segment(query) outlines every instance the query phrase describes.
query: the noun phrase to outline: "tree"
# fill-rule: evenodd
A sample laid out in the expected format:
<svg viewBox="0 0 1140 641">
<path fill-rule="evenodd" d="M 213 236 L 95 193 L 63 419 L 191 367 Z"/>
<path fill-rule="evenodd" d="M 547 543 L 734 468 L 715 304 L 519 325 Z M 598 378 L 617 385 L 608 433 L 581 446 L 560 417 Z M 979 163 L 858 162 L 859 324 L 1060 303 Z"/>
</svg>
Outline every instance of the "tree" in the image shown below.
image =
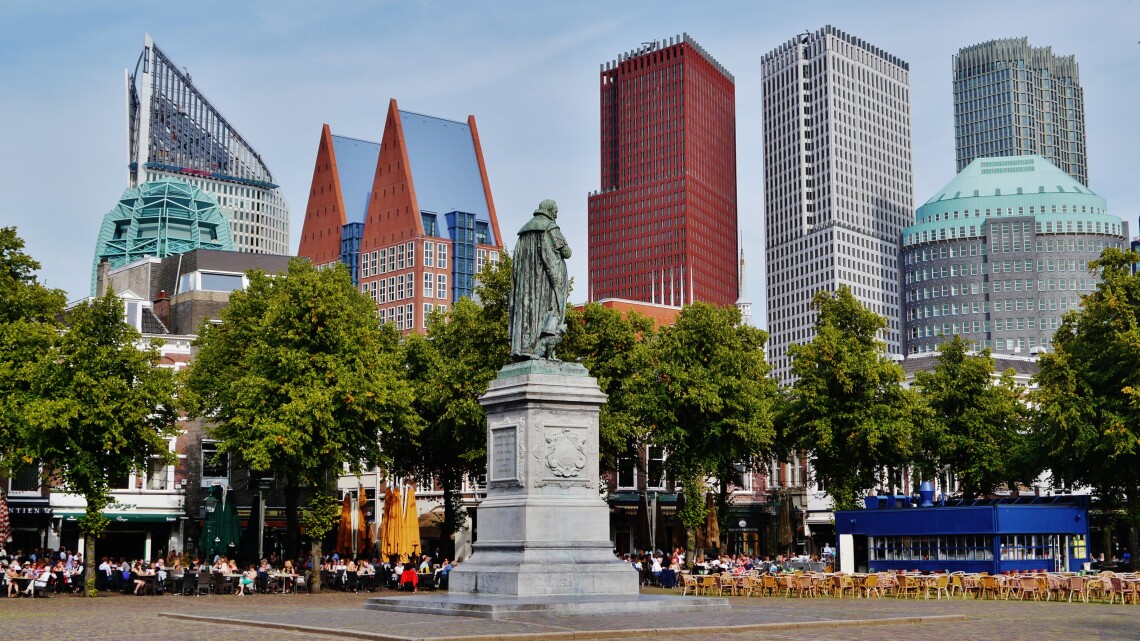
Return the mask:
<svg viewBox="0 0 1140 641">
<path fill-rule="evenodd" d="M 27 404 L 31 399 L 31 377 L 38 362 L 50 351 L 60 328 L 58 320 L 64 310 L 65 296 L 61 290 L 49 289 L 38 282 L 35 273 L 41 265 L 23 251 L 24 243 L 13 227 L 2 227 L 0 231 L 0 473 L 7 473 L 27 464 L 15 455 L 18 428 L 23 424 Z"/>
<path fill-rule="evenodd" d="M 775 435 L 774 420 L 779 392 L 763 352 L 767 333 L 741 323 L 740 311 L 732 307 L 717 307 L 699 302 L 684 308 L 672 326 L 663 328 L 645 346 L 645 364 L 630 369 L 622 390 L 630 412 L 648 431 L 648 439 L 668 452 L 664 467 L 686 491 L 701 487 L 707 477 L 717 479 L 719 503 L 724 504 L 729 484 L 740 482 L 741 469 L 751 470 L 772 451 Z M 704 496 L 686 496 L 687 528 L 697 527 L 704 511 L 693 504 L 704 502 Z"/>
<path fill-rule="evenodd" d="M 20 437 L 23 461 L 40 463 L 68 491 L 86 499 L 86 512 L 79 525 L 85 537 L 85 576 L 88 596 L 95 596 L 96 540 L 110 522 L 102 513 L 111 502 L 112 479 L 125 477 L 132 471 L 144 471 L 154 456 L 173 462 L 166 439 L 176 436 L 175 382 L 172 371 L 159 367 L 158 340 L 143 348 L 137 346 L 142 336 L 124 321 L 122 300 L 109 291 L 105 296 L 74 307 L 67 316 L 68 329 L 45 358 L 37 362 L 31 388 L 32 397 Z"/>
<path fill-rule="evenodd" d="M 200 350 L 188 372 L 185 405 L 191 416 L 208 418 L 220 452 L 236 454 L 255 472 L 274 472 L 285 487 L 289 556 L 297 555 L 298 509 L 300 490 L 309 489 L 314 513 L 322 513 L 337 478 L 345 467 L 358 474 L 368 465 L 385 463 L 389 452 L 418 432 L 420 422 L 412 411 L 413 393 L 402 372 L 403 362 L 397 330 L 377 319 L 373 302 L 359 294 L 344 266 L 318 270 L 305 259 L 292 259 L 286 273 L 273 277 L 258 271 L 249 272 L 249 289 L 232 293 L 218 325 L 205 323 L 195 344 Z M 322 537 L 312 536 L 311 556 L 316 564 L 321 557 Z"/>
<path fill-rule="evenodd" d="M 398 444 L 393 457 L 393 472 L 438 481 L 443 493 L 444 518 L 440 529 L 445 538 L 460 530 L 465 522 L 460 493 L 464 478 L 485 473 L 487 431 L 486 414 L 479 401 L 499 372 L 510 360 L 507 333 L 507 313 L 511 276 L 511 259 L 505 253 L 497 263 L 489 263 L 480 274 L 475 291 L 477 300 L 462 297 L 446 314 L 436 313 L 429 320 L 426 336 L 410 335 L 405 340 L 405 351 L 408 376 L 415 390 L 415 409 L 425 426 L 417 437 Z"/>
<path fill-rule="evenodd" d="M 994 363 L 988 348 L 975 355 L 969 354 L 970 344 L 958 335 L 939 346 L 939 362 L 932 372 L 916 372 L 915 385 L 930 411 L 930 417 L 919 439 L 926 459 L 920 468 L 926 478 L 944 468 L 956 474 L 962 495 L 970 499 L 990 494 L 999 486 L 1018 476 L 1015 454 L 1023 449 L 1023 433 L 1026 410 L 1011 371 L 1006 371 L 994 382 Z"/>
<path fill-rule="evenodd" d="M 567 331 L 560 350 L 565 360 L 580 361 L 597 380 L 600 388 L 609 398 L 601 408 L 599 420 L 600 454 L 603 469 L 616 470 L 618 457 L 627 453 L 631 447 L 644 443 L 646 434 L 642 424 L 631 414 L 624 384 L 645 361 L 642 345 L 654 336 L 655 329 L 652 319 L 635 312 L 625 314 L 591 301 L 580 309 L 569 309 L 567 316 Z"/>
<path fill-rule="evenodd" d="M 1101 277 L 1095 291 L 1083 298 L 1081 308 L 1067 313 L 1053 337 L 1053 349 L 1039 358 L 1038 389 L 1031 395 L 1036 408 L 1031 436 L 1041 463 L 1050 469 L 1054 484 L 1091 486 L 1097 496 L 1109 504 L 1122 502 L 1130 526 L 1129 549 L 1135 553 L 1140 546 L 1137 533 L 1140 522 L 1140 394 L 1140 296 L 1140 277 L 1131 270 L 1140 257 L 1135 252 L 1109 248 L 1088 266 Z"/>
<path fill-rule="evenodd" d="M 787 447 L 806 451 L 817 478 L 834 500 L 836 509 L 854 509 L 862 492 L 876 486 L 878 473 L 882 466 L 900 466 L 910 461 L 912 453 L 912 412 L 917 410 L 918 402 L 914 394 L 902 386 L 904 376 L 902 368 L 884 357 L 885 346 L 876 336 L 886 325 L 885 319 L 862 306 L 844 285 L 837 292 L 819 291 L 813 300 L 812 308 L 817 314 L 814 339 L 809 343 L 791 346 L 792 374 L 796 379 L 791 388 L 786 412 L 782 418 L 781 440 Z"/>
</svg>

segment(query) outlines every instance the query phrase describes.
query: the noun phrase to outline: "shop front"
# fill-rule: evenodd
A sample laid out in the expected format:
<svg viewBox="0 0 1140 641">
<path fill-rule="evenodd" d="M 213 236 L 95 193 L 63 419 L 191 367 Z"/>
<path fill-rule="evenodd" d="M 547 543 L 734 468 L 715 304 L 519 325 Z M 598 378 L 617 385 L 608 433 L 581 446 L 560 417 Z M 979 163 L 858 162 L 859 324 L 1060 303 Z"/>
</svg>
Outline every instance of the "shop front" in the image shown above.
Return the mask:
<svg viewBox="0 0 1140 641">
<path fill-rule="evenodd" d="M 186 515 L 179 512 L 138 511 L 122 513 L 108 512 L 104 514 L 111 520 L 106 530 L 96 543 L 96 556 L 116 559 L 121 558 L 129 560 L 140 559 L 152 561 L 173 551 L 181 551 Z M 79 519 L 84 516 L 84 512 L 58 512 L 54 515 L 60 524 L 61 543 L 69 548 L 82 551 L 84 547 L 83 537 L 79 529 Z"/>
<path fill-rule="evenodd" d="M 11 528 L 12 541 L 3 545 L 11 555 L 21 551 L 26 554 L 30 554 L 32 550 L 43 548 L 54 548 L 58 546 L 59 535 L 52 518 L 53 510 L 46 499 L 20 499 L 10 498 L 8 509 Z"/>
<path fill-rule="evenodd" d="M 835 515 L 841 570 L 846 572 L 895 570 L 988 572 L 992 574 L 1014 571 L 1080 571 L 1089 560 L 1088 551 L 1089 522 L 1087 496 L 1033 497 L 956 502 L 945 506 L 907 507 L 837 511 Z"/>
</svg>

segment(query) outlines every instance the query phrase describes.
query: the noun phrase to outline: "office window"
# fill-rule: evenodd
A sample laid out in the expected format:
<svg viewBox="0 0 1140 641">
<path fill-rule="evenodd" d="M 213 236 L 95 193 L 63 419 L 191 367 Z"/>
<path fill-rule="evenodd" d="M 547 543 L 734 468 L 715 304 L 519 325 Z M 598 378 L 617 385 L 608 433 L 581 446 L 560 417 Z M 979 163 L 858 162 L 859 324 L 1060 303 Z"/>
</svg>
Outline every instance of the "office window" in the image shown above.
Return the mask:
<svg viewBox="0 0 1140 641">
<path fill-rule="evenodd" d="M 405 329 L 404 324 L 404 305 L 397 305 L 395 309 L 396 309 L 396 321 L 397 329 L 401 330 Z"/>
<path fill-rule="evenodd" d="M 618 489 L 637 489 L 636 481 L 637 471 L 636 457 L 631 454 L 626 456 L 622 456 L 618 458 L 617 485 Z"/>
<path fill-rule="evenodd" d="M 413 274 L 408 274 L 405 283 L 405 298 L 414 298 L 414 287 L 415 283 Z"/>
<path fill-rule="evenodd" d="M 437 298 L 444 299 L 449 299 L 447 292 L 447 276 L 444 274 L 437 274 Z"/>
<path fill-rule="evenodd" d="M 401 244 L 397 246 L 397 269 L 401 270 L 405 268 L 405 246 Z"/>
<path fill-rule="evenodd" d="M 404 288 L 405 276 L 402 274 L 396 277 L 396 300 L 401 300 L 405 297 L 404 294 Z"/>
<path fill-rule="evenodd" d="M 229 458 L 227 453 L 219 453 L 216 441 L 204 440 L 201 443 L 201 476 L 204 478 L 228 478 Z"/>
<path fill-rule="evenodd" d="M 433 304 L 429 303 L 423 303 L 423 327 L 425 330 L 428 326 L 428 319 L 433 310 Z"/>
<path fill-rule="evenodd" d="M 387 273 L 388 269 L 387 262 L 387 249 L 379 249 L 379 273 L 382 274 Z"/>
<path fill-rule="evenodd" d="M 434 298 L 434 279 L 432 273 L 423 273 L 423 296 L 426 298 Z"/>
<path fill-rule="evenodd" d="M 434 267 L 434 251 L 435 243 L 431 242 L 425 242 L 424 247 L 424 265 L 428 267 Z"/>
<path fill-rule="evenodd" d="M 415 264 L 415 244 L 412 242 L 407 242 L 406 247 L 407 266 L 412 268 Z"/>
<path fill-rule="evenodd" d="M 439 243 L 437 247 L 437 267 L 442 268 L 447 268 L 447 245 L 443 243 Z"/>
</svg>

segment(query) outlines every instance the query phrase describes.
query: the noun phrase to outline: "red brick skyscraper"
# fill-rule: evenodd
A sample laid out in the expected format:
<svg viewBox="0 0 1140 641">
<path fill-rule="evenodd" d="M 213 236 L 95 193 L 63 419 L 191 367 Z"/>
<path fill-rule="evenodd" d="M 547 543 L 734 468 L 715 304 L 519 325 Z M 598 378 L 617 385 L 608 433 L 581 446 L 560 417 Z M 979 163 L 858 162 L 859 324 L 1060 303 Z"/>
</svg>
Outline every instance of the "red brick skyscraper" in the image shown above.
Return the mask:
<svg viewBox="0 0 1140 641">
<path fill-rule="evenodd" d="M 687 35 L 648 44 L 602 66 L 600 77 L 601 103 L 601 190 L 589 195 L 589 299 L 617 298 L 677 305 L 697 300 L 732 306 L 738 298 L 736 157 L 735 148 L 735 92 L 733 76 Z"/>
</svg>

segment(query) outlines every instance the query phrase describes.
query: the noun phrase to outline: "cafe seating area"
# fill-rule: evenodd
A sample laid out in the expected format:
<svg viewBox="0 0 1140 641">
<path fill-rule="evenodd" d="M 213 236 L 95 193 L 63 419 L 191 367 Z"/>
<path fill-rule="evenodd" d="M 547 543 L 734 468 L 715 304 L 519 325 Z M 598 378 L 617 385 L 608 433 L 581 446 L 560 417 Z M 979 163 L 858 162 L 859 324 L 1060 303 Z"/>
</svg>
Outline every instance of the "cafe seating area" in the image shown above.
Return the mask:
<svg viewBox="0 0 1140 641">
<path fill-rule="evenodd" d="M 682 595 L 802 598 L 928 599 L 944 600 L 955 599 L 1036 601 L 1095 602 L 1124 605 L 1140 603 L 1140 576 L 1133 573 L 1014 573 L 995 575 L 980 573 L 951 573 L 885 572 L 874 573 L 804 572 L 769 574 L 753 570 L 740 574 L 727 573 L 701 575 L 680 572 L 676 583 Z"/>
</svg>

